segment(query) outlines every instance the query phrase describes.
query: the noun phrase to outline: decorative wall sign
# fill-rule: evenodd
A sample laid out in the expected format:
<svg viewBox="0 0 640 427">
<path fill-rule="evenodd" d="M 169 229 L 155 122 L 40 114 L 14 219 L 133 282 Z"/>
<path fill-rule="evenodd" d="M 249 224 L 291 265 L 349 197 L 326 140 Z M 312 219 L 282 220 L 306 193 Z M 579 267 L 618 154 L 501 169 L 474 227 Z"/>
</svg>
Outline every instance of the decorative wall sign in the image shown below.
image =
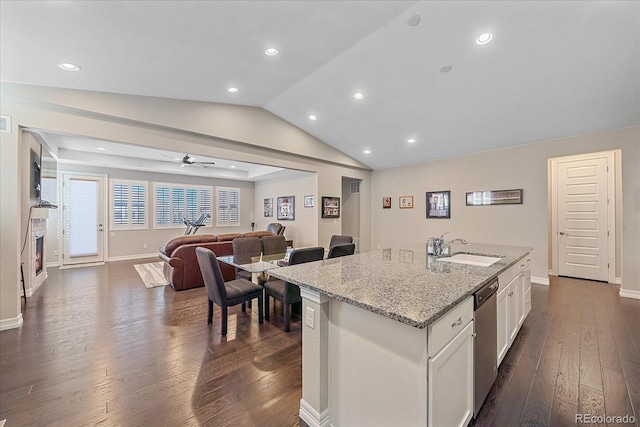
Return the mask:
<svg viewBox="0 0 640 427">
<path fill-rule="evenodd" d="M 277 197 L 277 220 L 295 220 L 295 196 L 287 196 L 283 197 Z"/>
<path fill-rule="evenodd" d="M 426 192 L 426 218 L 450 218 L 450 191 L 439 191 L 435 192 Z"/>
<path fill-rule="evenodd" d="M 340 218 L 340 197 L 332 197 L 322 196 L 322 218 Z"/>
<path fill-rule="evenodd" d="M 400 196 L 399 199 L 399 208 L 402 209 L 412 209 L 413 207 L 413 196 Z"/>
<path fill-rule="evenodd" d="M 307 195 L 309 196 L 304 196 L 304 206 L 305 208 L 314 206 L 314 196 L 312 195 Z"/>
<path fill-rule="evenodd" d="M 264 201 L 264 217 L 273 217 L 273 199 L 271 198 L 265 198 Z"/>
<path fill-rule="evenodd" d="M 383 197 L 383 209 L 387 209 L 391 208 L 391 197 Z"/>
<path fill-rule="evenodd" d="M 485 191 L 466 192 L 466 206 L 472 206 L 500 205 L 509 204 L 523 204 L 523 189 L 513 189 L 511 190 Z"/>
<path fill-rule="evenodd" d="M 399 252 L 399 261 L 403 263 L 412 263 L 413 261 L 413 251 L 411 250 L 406 250 L 400 249 Z"/>
</svg>

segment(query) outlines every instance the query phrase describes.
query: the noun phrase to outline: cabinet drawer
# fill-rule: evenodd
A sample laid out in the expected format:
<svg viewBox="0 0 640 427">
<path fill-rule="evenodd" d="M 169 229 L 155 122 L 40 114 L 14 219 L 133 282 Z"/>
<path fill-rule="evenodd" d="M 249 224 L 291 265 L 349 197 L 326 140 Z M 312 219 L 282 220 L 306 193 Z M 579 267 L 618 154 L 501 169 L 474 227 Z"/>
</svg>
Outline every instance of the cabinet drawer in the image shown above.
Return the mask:
<svg viewBox="0 0 640 427">
<path fill-rule="evenodd" d="M 499 291 L 501 291 L 507 287 L 513 280 L 515 278 L 520 274 L 521 270 L 519 261 L 517 263 L 510 267 L 505 271 L 499 274 L 498 277 L 499 287 Z"/>
<path fill-rule="evenodd" d="M 468 323 L 472 321 L 473 317 L 473 297 L 471 296 L 455 307 L 448 313 L 431 325 L 428 330 L 428 355 L 433 356 L 438 352 L 461 331 L 465 328 Z"/>
<path fill-rule="evenodd" d="M 523 271 L 531 266 L 531 255 L 530 253 L 526 255 L 515 264 L 518 266 L 518 271 Z"/>
</svg>

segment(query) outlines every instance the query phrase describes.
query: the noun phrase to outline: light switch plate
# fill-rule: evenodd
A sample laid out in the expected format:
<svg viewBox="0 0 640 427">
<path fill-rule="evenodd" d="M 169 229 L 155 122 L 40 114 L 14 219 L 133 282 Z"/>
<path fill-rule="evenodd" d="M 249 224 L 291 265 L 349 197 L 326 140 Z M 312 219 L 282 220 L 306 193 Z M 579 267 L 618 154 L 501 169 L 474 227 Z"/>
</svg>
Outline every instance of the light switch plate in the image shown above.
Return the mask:
<svg viewBox="0 0 640 427">
<path fill-rule="evenodd" d="M 314 330 L 315 327 L 315 310 L 309 307 L 306 307 L 306 318 L 305 322 L 307 326 Z"/>
</svg>

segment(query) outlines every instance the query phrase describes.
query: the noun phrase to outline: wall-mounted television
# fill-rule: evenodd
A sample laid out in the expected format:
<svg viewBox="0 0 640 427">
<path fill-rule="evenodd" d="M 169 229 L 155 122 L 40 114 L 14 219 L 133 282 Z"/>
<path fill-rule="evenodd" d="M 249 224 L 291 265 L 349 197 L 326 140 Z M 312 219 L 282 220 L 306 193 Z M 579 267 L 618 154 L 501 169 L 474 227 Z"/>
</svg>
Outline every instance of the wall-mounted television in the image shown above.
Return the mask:
<svg viewBox="0 0 640 427">
<path fill-rule="evenodd" d="M 31 149 L 30 167 L 31 171 L 31 200 L 33 205 L 40 207 L 44 207 L 57 208 L 57 183 L 57 161 L 49 151 L 43 144 L 39 144 Z"/>
</svg>

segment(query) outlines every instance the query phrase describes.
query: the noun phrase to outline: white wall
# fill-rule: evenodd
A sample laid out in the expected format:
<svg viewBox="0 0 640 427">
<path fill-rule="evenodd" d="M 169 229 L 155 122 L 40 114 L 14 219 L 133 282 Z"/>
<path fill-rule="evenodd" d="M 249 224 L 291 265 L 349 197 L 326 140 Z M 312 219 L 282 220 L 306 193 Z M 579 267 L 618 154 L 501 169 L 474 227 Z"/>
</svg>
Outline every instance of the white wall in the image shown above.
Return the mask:
<svg viewBox="0 0 640 427">
<path fill-rule="evenodd" d="M 622 149 L 622 258 L 618 268 L 623 280 L 622 288 L 640 291 L 640 181 L 640 126 L 623 129 L 542 142 L 493 151 L 372 172 L 372 215 L 371 240 L 373 248 L 415 242 L 424 242 L 428 236 L 437 236 L 449 230 L 448 238 L 462 237 L 470 241 L 529 246 L 534 248 L 532 276 L 546 278 L 548 274 L 548 201 L 547 158 L 617 149 Z M 465 193 L 471 191 L 513 189 L 523 189 L 523 205 L 515 205 L 471 207 L 465 205 Z M 451 219 L 426 219 L 426 191 L 451 190 Z M 398 209 L 399 195 L 414 195 L 414 209 Z M 392 196 L 392 209 L 382 209 L 383 196 Z"/>
<path fill-rule="evenodd" d="M 318 227 L 319 209 L 317 201 L 317 175 L 309 173 L 299 173 L 294 176 L 280 179 L 255 183 L 255 195 L 256 199 L 255 208 L 256 230 L 265 230 L 268 223 L 278 222 L 286 227 L 284 235 L 289 240 L 293 240 L 294 247 L 299 248 L 319 245 L 323 246 L 322 242 L 318 242 Z M 277 220 L 277 197 L 295 196 L 295 220 Z M 264 217 L 264 198 L 271 198 L 273 203 L 273 217 Z M 314 195 L 316 200 L 313 208 L 304 208 L 304 197 L 308 195 Z"/>
</svg>

